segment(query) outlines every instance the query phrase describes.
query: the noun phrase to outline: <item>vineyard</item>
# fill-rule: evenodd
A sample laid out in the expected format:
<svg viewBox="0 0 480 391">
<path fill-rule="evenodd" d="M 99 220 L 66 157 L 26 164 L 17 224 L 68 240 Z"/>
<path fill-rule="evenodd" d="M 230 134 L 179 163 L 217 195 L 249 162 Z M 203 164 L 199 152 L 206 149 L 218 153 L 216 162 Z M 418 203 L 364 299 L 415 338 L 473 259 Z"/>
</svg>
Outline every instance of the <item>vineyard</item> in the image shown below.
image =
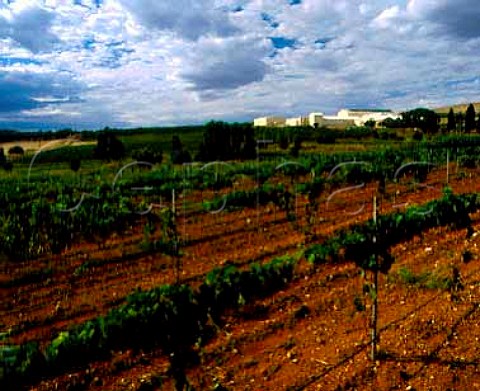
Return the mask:
<svg viewBox="0 0 480 391">
<path fill-rule="evenodd" d="M 0 176 L 0 216 L 0 287 L 2 294 L 0 329 L 0 388 L 7 390 L 148 390 L 163 389 L 218 390 L 477 389 L 480 359 L 478 322 L 480 305 L 480 196 L 479 169 L 480 143 L 478 138 L 441 137 L 434 141 L 384 144 L 377 149 L 353 152 L 303 153 L 294 159 L 259 149 L 255 160 L 201 163 L 157 164 L 127 160 L 96 165 L 91 163 L 74 173 L 44 157 L 32 169 L 27 161 L 14 172 Z"/>
</svg>

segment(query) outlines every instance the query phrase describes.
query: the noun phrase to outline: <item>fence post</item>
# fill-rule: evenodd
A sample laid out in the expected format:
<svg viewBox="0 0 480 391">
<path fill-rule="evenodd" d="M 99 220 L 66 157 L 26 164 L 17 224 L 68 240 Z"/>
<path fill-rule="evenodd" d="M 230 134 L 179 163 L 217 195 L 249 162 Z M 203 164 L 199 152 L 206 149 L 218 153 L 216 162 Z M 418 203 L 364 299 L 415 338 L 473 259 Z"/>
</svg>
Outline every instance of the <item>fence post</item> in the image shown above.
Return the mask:
<svg viewBox="0 0 480 391">
<path fill-rule="evenodd" d="M 374 269 L 373 273 L 372 296 L 372 303 L 371 326 L 371 359 L 373 362 L 376 358 L 377 348 L 377 327 L 378 307 L 377 309 L 378 301 L 377 299 L 378 295 L 378 261 L 376 248 L 377 222 L 377 198 L 374 194 L 373 199 L 373 220 L 375 228 L 375 233 L 373 237 L 374 255 Z"/>
<path fill-rule="evenodd" d="M 447 146 L 447 157 L 446 162 L 447 172 L 446 183 L 448 187 L 449 179 L 449 151 Z"/>
</svg>

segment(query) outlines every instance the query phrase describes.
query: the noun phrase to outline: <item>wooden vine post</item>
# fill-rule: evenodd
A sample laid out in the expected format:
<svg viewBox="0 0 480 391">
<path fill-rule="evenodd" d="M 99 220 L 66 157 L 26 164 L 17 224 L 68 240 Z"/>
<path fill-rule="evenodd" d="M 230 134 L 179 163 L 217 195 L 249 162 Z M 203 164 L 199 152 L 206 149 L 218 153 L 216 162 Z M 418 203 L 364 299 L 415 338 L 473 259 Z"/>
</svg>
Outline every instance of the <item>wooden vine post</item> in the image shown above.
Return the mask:
<svg viewBox="0 0 480 391">
<path fill-rule="evenodd" d="M 449 151 L 447 146 L 446 163 L 446 169 L 447 167 L 446 174 L 446 184 L 448 187 L 449 181 Z"/>
<path fill-rule="evenodd" d="M 375 228 L 375 233 L 373 237 L 374 258 L 373 277 L 373 281 L 371 289 L 372 299 L 371 329 L 371 359 L 373 362 L 376 358 L 377 350 L 377 336 L 378 300 L 378 260 L 376 248 L 377 222 L 377 198 L 375 194 L 373 197 L 373 220 Z"/>
</svg>

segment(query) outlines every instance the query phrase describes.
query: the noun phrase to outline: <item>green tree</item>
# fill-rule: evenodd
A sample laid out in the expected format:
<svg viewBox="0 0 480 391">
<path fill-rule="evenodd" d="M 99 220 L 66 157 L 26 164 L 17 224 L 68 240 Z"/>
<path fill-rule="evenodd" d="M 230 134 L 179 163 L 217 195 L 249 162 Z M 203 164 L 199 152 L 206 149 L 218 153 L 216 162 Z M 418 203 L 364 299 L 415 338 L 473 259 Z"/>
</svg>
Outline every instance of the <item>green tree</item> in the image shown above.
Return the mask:
<svg viewBox="0 0 480 391">
<path fill-rule="evenodd" d="M 290 155 L 295 158 L 299 157 L 299 153 L 302 147 L 302 139 L 301 137 L 297 135 L 294 139 L 294 144 L 292 148 L 290 150 Z"/>
<path fill-rule="evenodd" d="M 97 145 L 94 150 L 94 157 L 99 159 L 106 160 L 119 160 L 125 156 L 125 148 L 123 144 L 120 140 L 116 138 L 115 134 L 114 134 L 109 131 L 104 131 L 98 135 L 97 140 Z"/>
<path fill-rule="evenodd" d="M 179 164 L 188 163 L 192 161 L 190 153 L 186 150 L 184 150 L 183 145 L 178 135 L 174 135 L 173 134 L 172 139 L 171 162 L 174 164 Z"/>
<path fill-rule="evenodd" d="M 288 149 L 289 143 L 288 137 L 286 135 L 282 135 L 279 140 L 279 147 L 283 150 L 284 150 Z"/>
<path fill-rule="evenodd" d="M 81 160 L 77 158 L 74 158 L 70 160 L 70 167 L 72 171 L 76 173 L 80 168 L 81 164 Z"/>
<path fill-rule="evenodd" d="M 397 118 L 395 119 L 391 118 L 387 118 L 381 122 L 381 126 L 383 127 L 390 128 L 402 128 L 406 127 L 406 126 L 403 119 L 401 118 Z"/>
<path fill-rule="evenodd" d="M 457 113 L 455 114 L 456 120 L 456 126 L 458 131 L 463 132 L 464 130 L 464 115 L 461 113 Z"/>
<path fill-rule="evenodd" d="M 450 131 L 455 131 L 456 129 L 456 122 L 455 115 L 453 109 L 454 108 L 450 108 L 448 115 L 447 130 Z"/>
<path fill-rule="evenodd" d="M 476 127 L 475 120 L 476 115 L 474 105 L 470 103 L 466 111 L 465 118 L 465 132 L 472 132 L 475 128 Z"/>
<path fill-rule="evenodd" d="M 9 156 L 13 156 L 20 157 L 24 155 L 24 149 L 20 146 L 16 145 L 16 146 L 11 147 L 8 151 Z"/>
<path fill-rule="evenodd" d="M 143 148 L 134 150 L 132 153 L 132 158 L 138 161 L 148 162 L 149 163 L 153 164 L 157 163 L 161 163 L 163 159 L 163 155 L 162 151 L 158 149 L 156 150 L 155 150 L 150 147 L 145 147 Z"/>
<path fill-rule="evenodd" d="M 245 124 L 235 123 L 231 124 L 220 121 L 210 121 L 205 126 L 204 138 L 197 155 L 197 159 L 203 161 L 223 160 L 244 159 L 251 159 L 255 157 L 256 149 L 256 145 L 253 126 L 250 124 Z"/>
<path fill-rule="evenodd" d="M 478 132 L 480 132 L 480 114 L 477 119 L 476 126 L 477 133 Z"/>
<path fill-rule="evenodd" d="M 414 132 L 412 136 L 413 140 L 420 141 L 423 139 L 423 132 L 418 130 Z"/>
<path fill-rule="evenodd" d="M 438 114 L 431 110 L 424 108 L 419 108 L 402 113 L 403 122 L 405 123 L 406 127 L 419 128 L 422 132 L 432 134 L 437 132 L 439 128 L 439 118 Z"/>
<path fill-rule="evenodd" d="M 4 163 L 3 166 L 2 166 L 5 171 L 10 172 L 13 170 L 13 164 L 10 162 L 8 161 Z"/>
</svg>

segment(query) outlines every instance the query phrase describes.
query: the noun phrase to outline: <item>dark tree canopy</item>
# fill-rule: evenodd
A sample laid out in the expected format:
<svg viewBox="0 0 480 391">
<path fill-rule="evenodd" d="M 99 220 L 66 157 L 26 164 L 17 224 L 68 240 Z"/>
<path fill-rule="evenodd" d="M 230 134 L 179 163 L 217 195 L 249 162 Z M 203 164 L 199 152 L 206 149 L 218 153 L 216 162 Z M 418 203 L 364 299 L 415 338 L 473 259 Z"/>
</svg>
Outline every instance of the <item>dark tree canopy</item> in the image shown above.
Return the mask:
<svg viewBox="0 0 480 391">
<path fill-rule="evenodd" d="M 184 148 L 183 144 L 180 139 L 178 135 L 174 135 L 173 134 L 172 139 L 171 162 L 174 164 L 179 164 L 188 163 L 192 161 L 191 154 L 186 150 Z"/>
<path fill-rule="evenodd" d="M 237 123 L 231 124 L 220 121 L 210 121 L 205 126 L 204 138 L 197 156 L 198 160 L 205 161 L 223 160 L 244 159 L 253 159 L 256 155 L 256 145 L 254 135 L 254 130 L 251 124 L 241 124 Z"/>
<path fill-rule="evenodd" d="M 20 146 L 17 145 L 10 148 L 8 152 L 9 155 L 23 155 L 24 153 L 24 149 Z"/>
<path fill-rule="evenodd" d="M 289 141 L 287 136 L 286 135 L 282 135 L 280 138 L 279 142 L 279 146 L 282 150 L 286 150 L 287 149 L 289 145 Z"/>
<path fill-rule="evenodd" d="M 464 130 L 464 115 L 460 112 L 455 114 L 456 122 L 456 124 L 460 131 L 463 132 Z"/>
<path fill-rule="evenodd" d="M 74 158 L 70 160 L 70 167 L 73 172 L 77 172 L 80 168 L 81 164 L 81 160 L 77 158 Z"/>
<path fill-rule="evenodd" d="M 455 115 L 452 107 L 450 110 L 448 114 L 447 130 L 449 131 L 453 131 L 456 130 L 456 122 Z"/>
<path fill-rule="evenodd" d="M 466 111 L 465 118 L 465 130 L 466 132 L 470 132 L 474 130 L 476 126 L 475 119 L 476 115 L 474 105 L 470 103 Z"/>
<path fill-rule="evenodd" d="M 96 148 L 94 150 L 94 157 L 104 160 L 119 160 L 125 156 L 125 148 L 123 144 L 113 133 L 107 132 L 103 132 L 98 135 Z"/>
<path fill-rule="evenodd" d="M 178 135 L 173 135 L 172 138 L 172 151 L 177 150 L 181 150 L 183 149 L 183 145 Z"/>
<path fill-rule="evenodd" d="M 391 118 L 387 118 L 381 122 L 381 126 L 388 128 L 402 128 L 406 127 L 406 126 L 403 119 L 401 118 L 394 118 L 396 119 Z"/>
<path fill-rule="evenodd" d="M 366 121 L 364 125 L 367 127 L 374 129 L 376 125 L 376 121 L 374 120 L 370 120 Z"/>
<path fill-rule="evenodd" d="M 421 131 L 415 131 L 413 134 L 412 138 L 417 141 L 421 141 L 423 138 L 423 132 Z"/>
<path fill-rule="evenodd" d="M 418 108 L 401 114 L 406 127 L 419 128 L 422 132 L 427 133 L 436 133 L 439 128 L 439 118 L 438 114 L 431 110 L 424 108 Z"/>
<path fill-rule="evenodd" d="M 5 171 L 10 172 L 12 171 L 13 167 L 13 163 L 8 161 L 4 163 L 3 166 L 2 166 Z"/>
<path fill-rule="evenodd" d="M 155 150 L 153 148 L 149 147 L 145 147 L 143 148 L 134 150 L 132 153 L 132 157 L 136 160 L 138 161 L 147 162 L 153 164 L 158 163 L 162 163 L 163 159 L 163 151 L 159 149 Z"/>
</svg>

